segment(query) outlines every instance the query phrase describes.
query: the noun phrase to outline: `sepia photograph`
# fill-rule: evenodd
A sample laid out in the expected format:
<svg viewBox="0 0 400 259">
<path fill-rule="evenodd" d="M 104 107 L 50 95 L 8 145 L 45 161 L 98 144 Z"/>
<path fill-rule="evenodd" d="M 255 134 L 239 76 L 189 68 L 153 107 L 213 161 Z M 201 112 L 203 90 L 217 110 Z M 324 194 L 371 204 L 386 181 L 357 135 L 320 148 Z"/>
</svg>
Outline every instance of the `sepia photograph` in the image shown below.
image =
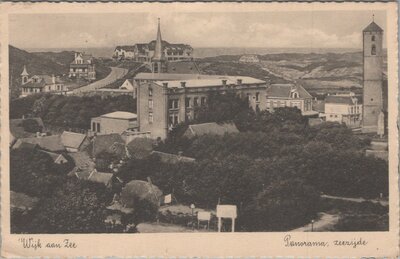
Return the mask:
<svg viewBox="0 0 400 259">
<path fill-rule="evenodd" d="M 219 9 L 215 11 L 169 8 L 162 11 L 128 8 L 121 12 L 74 11 L 16 12 L 7 15 L 7 41 L 2 41 L 2 49 L 8 50 L 5 69 L 9 78 L 1 76 L 8 86 L 2 93 L 8 100 L 6 113 L 8 126 L 2 133 L 8 166 L 7 189 L 7 212 L 9 219 L 9 234 L 18 236 L 17 247 L 34 250 L 43 244 L 32 234 L 121 234 L 118 238 L 154 235 L 160 238 L 152 241 L 156 243 L 180 233 L 196 238 L 211 234 L 232 236 L 253 233 L 281 234 L 281 245 L 285 247 L 344 247 L 361 249 L 373 240 L 362 240 L 363 233 L 391 233 L 398 208 L 393 198 L 397 164 L 397 82 L 390 79 L 398 76 L 392 72 L 389 56 L 396 60 L 397 49 L 391 49 L 393 36 L 387 9 L 371 6 L 358 9 L 279 9 Z M 302 232 L 344 234 L 348 239 L 326 243 L 304 238 Z M 65 239 L 70 249 L 76 245 Z"/>
</svg>

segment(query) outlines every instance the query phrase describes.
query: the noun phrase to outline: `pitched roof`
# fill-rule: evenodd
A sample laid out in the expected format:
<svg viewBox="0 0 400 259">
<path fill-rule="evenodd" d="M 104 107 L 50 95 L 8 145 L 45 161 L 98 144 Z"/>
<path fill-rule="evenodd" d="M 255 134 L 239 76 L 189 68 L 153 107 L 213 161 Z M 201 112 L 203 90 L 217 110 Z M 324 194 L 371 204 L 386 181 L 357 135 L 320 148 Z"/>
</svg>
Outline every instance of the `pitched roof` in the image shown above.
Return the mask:
<svg viewBox="0 0 400 259">
<path fill-rule="evenodd" d="M 293 84 L 271 84 L 267 89 L 266 93 L 268 97 L 277 98 L 290 98 L 290 95 L 291 91 L 297 91 L 299 95 L 299 98 L 312 98 L 312 97 L 302 86 Z"/>
<path fill-rule="evenodd" d="M 23 121 L 26 120 L 35 120 L 37 123 L 42 129 L 43 132 L 44 128 L 44 124 L 41 118 L 37 117 L 33 117 L 35 118 L 17 119 L 11 119 L 9 124 L 11 133 L 15 138 L 24 138 L 36 136 L 36 133 L 33 133 L 25 131 L 22 125 Z"/>
<path fill-rule="evenodd" d="M 21 74 L 21 76 L 28 76 L 29 75 L 26 69 L 26 67 L 24 64 L 23 71 Z"/>
<path fill-rule="evenodd" d="M 194 61 L 171 61 L 173 62 L 168 62 L 167 67 L 167 73 L 172 73 L 191 74 L 199 74 L 200 72 L 200 70 L 197 65 Z"/>
<path fill-rule="evenodd" d="M 210 123 L 194 124 L 188 126 L 188 128 L 185 133 L 185 135 L 189 134 L 187 135 L 199 136 L 207 134 L 217 135 L 221 135 L 234 133 L 238 133 L 239 131 L 234 123 L 222 123 L 220 124 L 213 122 Z"/>
<path fill-rule="evenodd" d="M 63 145 L 68 148 L 74 148 L 78 149 L 86 138 L 86 135 L 84 134 L 76 133 L 74 132 L 64 131 L 61 136 L 61 140 Z"/>
<path fill-rule="evenodd" d="M 24 138 L 18 139 L 14 146 L 16 148 L 20 147 L 20 144 L 25 143 L 37 144 L 40 148 L 46 150 L 56 152 L 64 151 L 65 149 L 64 145 L 62 144 L 60 135 L 54 135 L 50 136 L 38 137 Z"/>
<path fill-rule="evenodd" d="M 154 54 L 152 58 L 154 60 L 162 60 L 165 58 L 164 55 L 162 41 L 160 25 L 160 20 L 158 17 L 158 23 L 157 36 L 155 45 Z"/>
<path fill-rule="evenodd" d="M 93 182 L 102 183 L 106 185 L 110 182 L 113 176 L 113 174 L 112 173 L 108 173 L 98 172 L 95 170 L 94 169 L 87 179 L 89 181 Z"/>
<path fill-rule="evenodd" d="M 158 151 L 153 151 L 151 154 L 159 158 L 161 162 L 171 164 L 176 164 L 182 162 L 194 162 L 195 160 L 194 158 L 178 155 L 174 154 L 166 153 Z"/>
<path fill-rule="evenodd" d="M 348 96 L 340 96 L 330 95 L 325 98 L 325 103 L 328 104 L 328 103 L 333 104 L 343 104 L 352 105 L 354 104 L 353 99 L 352 97 Z"/>
<path fill-rule="evenodd" d="M 384 30 L 380 27 L 379 27 L 374 21 L 370 23 L 363 31 L 364 32 L 381 32 Z"/>
<path fill-rule="evenodd" d="M 40 151 L 47 154 L 51 157 L 54 162 L 56 162 L 60 156 L 64 157 L 62 156 L 64 155 L 60 154 L 46 151 Z"/>
<path fill-rule="evenodd" d="M 117 112 L 113 112 L 101 115 L 100 117 L 106 118 L 121 119 L 129 120 L 132 119 L 136 119 L 137 117 L 138 116 L 134 113 L 122 111 L 115 111 Z"/>
<path fill-rule="evenodd" d="M 137 74 L 134 78 L 134 80 L 161 80 L 165 81 L 170 80 L 179 80 L 190 79 L 211 78 L 216 78 L 219 76 L 209 75 L 194 74 L 170 73 L 148 73 L 142 72 Z"/>
</svg>

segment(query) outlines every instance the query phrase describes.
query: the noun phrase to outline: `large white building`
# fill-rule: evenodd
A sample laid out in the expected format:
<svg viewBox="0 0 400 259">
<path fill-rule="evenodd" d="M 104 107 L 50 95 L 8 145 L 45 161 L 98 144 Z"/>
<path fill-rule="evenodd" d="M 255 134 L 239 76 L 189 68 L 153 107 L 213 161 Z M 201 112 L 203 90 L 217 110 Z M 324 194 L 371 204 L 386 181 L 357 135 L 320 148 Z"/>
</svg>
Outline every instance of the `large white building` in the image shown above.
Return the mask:
<svg viewBox="0 0 400 259">
<path fill-rule="evenodd" d="M 350 127 L 359 127 L 362 117 L 362 104 L 360 104 L 358 100 L 352 92 L 348 94 L 332 95 L 326 97 L 325 102 L 325 113 L 324 115 L 327 121 L 343 123 Z"/>
</svg>

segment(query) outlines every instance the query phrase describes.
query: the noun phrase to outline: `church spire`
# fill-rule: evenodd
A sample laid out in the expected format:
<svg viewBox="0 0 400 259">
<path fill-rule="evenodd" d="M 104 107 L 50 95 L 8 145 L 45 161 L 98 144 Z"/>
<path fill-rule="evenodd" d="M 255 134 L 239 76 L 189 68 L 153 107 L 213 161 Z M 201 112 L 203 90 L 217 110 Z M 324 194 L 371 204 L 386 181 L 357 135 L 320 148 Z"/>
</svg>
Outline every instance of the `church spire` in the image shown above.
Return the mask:
<svg viewBox="0 0 400 259">
<path fill-rule="evenodd" d="M 158 27 L 157 36 L 154 53 L 153 58 L 153 60 L 163 60 L 164 58 L 162 43 L 161 31 L 160 26 L 160 18 L 158 18 Z"/>
</svg>

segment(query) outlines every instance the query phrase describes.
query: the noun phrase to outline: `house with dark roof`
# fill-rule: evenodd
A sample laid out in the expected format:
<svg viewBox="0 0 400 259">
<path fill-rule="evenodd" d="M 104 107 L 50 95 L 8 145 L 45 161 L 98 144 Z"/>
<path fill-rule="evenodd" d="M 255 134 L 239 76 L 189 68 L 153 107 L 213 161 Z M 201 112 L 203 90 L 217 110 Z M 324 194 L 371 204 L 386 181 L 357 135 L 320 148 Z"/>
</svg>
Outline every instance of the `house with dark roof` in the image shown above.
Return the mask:
<svg viewBox="0 0 400 259">
<path fill-rule="evenodd" d="M 301 85 L 293 84 L 271 84 L 266 90 L 266 109 L 272 112 L 274 109 L 282 107 L 296 107 L 301 111 L 303 116 L 314 116 L 318 115 L 318 112 L 312 110 L 312 102 L 313 98 Z"/>
<path fill-rule="evenodd" d="M 46 151 L 57 152 L 62 152 L 66 150 L 63 144 L 62 144 L 60 135 L 51 135 L 53 136 L 48 136 L 40 137 L 42 136 L 37 137 L 25 138 L 18 139 L 15 143 L 12 148 L 17 149 L 24 145 L 24 143 L 28 143 L 36 145 L 41 149 Z"/>
<path fill-rule="evenodd" d="M 198 136 L 207 135 L 205 134 L 212 135 L 217 135 L 222 136 L 226 134 L 230 134 L 239 133 L 239 131 L 234 123 L 222 123 L 210 122 L 212 123 L 193 124 L 188 126 L 188 127 L 183 136 L 190 138 Z"/>
<path fill-rule="evenodd" d="M 70 78 L 84 78 L 88 80 L 95 80 L 96 78 L 96 74 L 94 60 L 93 56 L 89 54 L 81 52 L 75 52 L 75 56 L 74 61 L 70 64 L 69 75 Z"/>
<path fill-rule="evenodd" d="M 362 105 L 354 94 L 355 93 L 350 93 L 346 94 L 331 95 L 327 96 L 325 100 L 325 109 L 324 116 L 326 121 L 336 122 L 343 123 L 350 127 L 359 127 L 361 122 L 362 116 Z"/>
<path fill-rule="evenodd" d="M 85 134 L 76 133 L 74 132 L 64 131 L 61 136 L 61 140 L 62 144 L 63 144 L 68 152 L 77 152 L 84 149 L 85 147 L 89 145 L 90 141 L 89 140 Z"/>
<path fill-rule="evenodd" d="M 53 75 L 36 75 L 30 76 L 27 70 L 25 65 L 21 74 L 21 93 L 20 97 L 24 97 L 32 94 L 45 92 L 61 94 L 66 94 L 67 90 L 68 90 L 64 80 L 61 77 Z"/>
</svg>

